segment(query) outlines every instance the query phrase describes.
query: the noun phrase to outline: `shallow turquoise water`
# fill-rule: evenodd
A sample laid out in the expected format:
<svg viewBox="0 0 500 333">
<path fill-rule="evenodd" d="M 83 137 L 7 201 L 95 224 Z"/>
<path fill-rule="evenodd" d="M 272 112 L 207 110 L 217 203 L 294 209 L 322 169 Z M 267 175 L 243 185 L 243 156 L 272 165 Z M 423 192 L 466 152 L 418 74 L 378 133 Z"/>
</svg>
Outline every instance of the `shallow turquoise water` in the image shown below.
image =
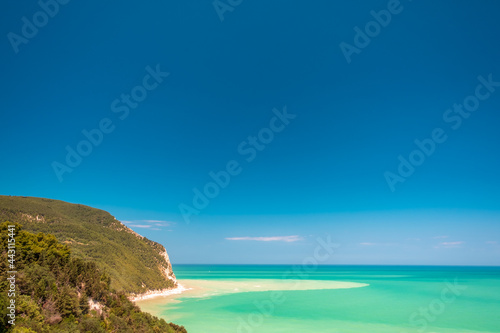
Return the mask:
<svg viewBox="0 0 500 333">
<path fill-rule="evenodd" d="M 307 284 L 309 280 L 327 280 L 366 283 L 370 286 L 348 289 L 337 289 L 245 292 L 200 298 L 179 297 L 180 303 L 155 304 L 155 312 L 166 319 L 185 326 L 190 333 L 235 332 L 239 333 L 260 332 L 264 333 L 287 332 L 336 332 L 343 333 L 360 332 L 409 333 L 418 332 L 441 333 L 462 332 L 500 332 L 500 267 L 437 267 L 367 266 L 323 266 L 306 268 L 298 266 L 240 266 L 178 265 L 173 267 L 178 279 L 215 280 L 220 282 L 253 279 L 298 279 L 302 280 L 301 284 Z"/>
</svg>

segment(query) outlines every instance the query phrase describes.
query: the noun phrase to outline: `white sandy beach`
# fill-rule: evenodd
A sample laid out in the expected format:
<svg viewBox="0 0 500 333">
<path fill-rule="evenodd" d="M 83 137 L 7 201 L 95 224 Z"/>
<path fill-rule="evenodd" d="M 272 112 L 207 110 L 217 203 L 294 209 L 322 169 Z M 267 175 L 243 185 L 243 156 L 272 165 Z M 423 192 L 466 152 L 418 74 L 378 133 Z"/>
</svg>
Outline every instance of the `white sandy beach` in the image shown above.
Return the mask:
<svg viewBox="0 0 500 333">
<path fill-rule="evenodd" d="M 182 285 L 183 284 L 178 283 L 176 288 L 170 289 L 157 290 L 151 291 L 141 294 L 135 296 L 129 297 L 130 300 L 134 302 L 160 297 L 165 297 L 173 295 L 177 295 L 182 293 L 185 291 L 190 290 Z"/>
<path fill-rule="evenodd" d="M 175 289 L 146 293 L 130 299 L 134 301 L 142 308 L 150 312 L 154 312 L 155 305 L 173 303 L 178 302 L 177 298 L 203 298 L 228 294 L 250 292 L 306 290 L 337 289 L 341 289 L 356 288 L 368 286 L 369 284 L 339 281 L 315 280 L 299 280 L 265 279 L 207 280 L 200 279 L 187 279 L 181 281 Z"/>
</svg>

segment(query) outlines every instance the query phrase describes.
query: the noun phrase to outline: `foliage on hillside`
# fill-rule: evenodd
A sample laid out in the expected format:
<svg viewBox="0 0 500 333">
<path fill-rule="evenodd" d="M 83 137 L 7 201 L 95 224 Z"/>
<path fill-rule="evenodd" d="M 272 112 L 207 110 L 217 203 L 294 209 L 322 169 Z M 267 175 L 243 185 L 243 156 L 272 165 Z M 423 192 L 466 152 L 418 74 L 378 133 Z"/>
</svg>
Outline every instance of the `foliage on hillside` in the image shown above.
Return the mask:
<svg viewBox="0 0 500 333">
<path fill-rule="evenodd" d="M 184 328 L 164 321 L 143 312 L 121 292 L 115 292 L 110 288 L 111 280 L 109 276 L 98 268 L 95 263 L 79 258 L 72 258 L 70 247 L 57 241 L 54 235 L 41 233 L 35 234 L 22 230 L 21 224 L 16 224 L 15 247 L 16 289 L 16 306 L 17 310 L 15 326 L 8 325 L 7 306 L 9 299 L 7 295 L 8 284 L 7 277 L 8 266 L 7 243 L 7 226 L 14 223 L 5 222 L 0 224 L 0 246 L 2 250 L 0 261 L 0 332 L 93 332 L 153 332 L 186 333 Z M 91 309 L 89 301 L 102 306 L 101 310 Z"/>
<path fill-rule="evenodd" d="M 53 234 L 61 242 L 68 245 L 74 257 L 92 260 L 105 272 L 111 277 L 111 287 L 117 290 L 132 293 L 142 293 L 149 290 L 170 288 L 174 287 L 174 282 L 166 277 L 166 271 L 173 275 L 170 263 L 166 262 L 162 254 L 166 252 L 162 245 L 139 236 L 105 211 L 77 204 L 72 204 L 61 201 L 41 198 L 5 196 L 0 196 L 0 222 L 7 221 L 21 223 L 25 230 L 36 233 L 41 232 Z"/>
</svg>

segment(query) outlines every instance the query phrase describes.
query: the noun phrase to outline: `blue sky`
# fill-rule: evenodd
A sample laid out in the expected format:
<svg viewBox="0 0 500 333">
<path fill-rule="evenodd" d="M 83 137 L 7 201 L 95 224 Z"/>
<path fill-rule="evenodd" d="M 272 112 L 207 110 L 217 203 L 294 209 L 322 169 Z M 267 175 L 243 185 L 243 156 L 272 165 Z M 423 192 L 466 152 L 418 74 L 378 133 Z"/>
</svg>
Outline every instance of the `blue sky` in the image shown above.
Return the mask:
<svg viewBox="0 0 500 333">
<path fill-rule="evenodd" d="M 500 113 L 500 24 L 497 17 L 500 7 L 497 1 L 400 1 L 361 1 L 354 3 L 267 1 L 244 1 L 219 14 L 211 1 L 121 1 L 120 6 L 96 1 L 59 3 L 28 1 L 22 4 L 10 0 L 0 3 L 1 56 L 0 149 L 3 157 L 0 175 L 0 194 L 48 197 L 105 209 L 140 233 L 165 245 L 175 263 L 299 263 L 313 254 L 319 238 L 329 237 L 341 246 L 324 264 L 500 264 L 500 180 L 499 171 Z M 357 50 L 347 56 L 341 45 Z M 219 174 L 219 186 L 209 173 Z M 206 199 L 195 198 L 198 189 Z"/>
</svg>

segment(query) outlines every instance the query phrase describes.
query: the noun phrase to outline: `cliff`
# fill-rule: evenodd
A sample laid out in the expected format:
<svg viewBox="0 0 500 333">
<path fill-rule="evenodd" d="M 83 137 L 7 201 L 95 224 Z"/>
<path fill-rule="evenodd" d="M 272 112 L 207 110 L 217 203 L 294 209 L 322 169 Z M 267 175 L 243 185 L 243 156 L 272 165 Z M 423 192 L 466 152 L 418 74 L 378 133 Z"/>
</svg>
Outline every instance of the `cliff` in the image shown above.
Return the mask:
<svg viewBox="0 0 500 333">
<path fill-rule="evenodd" d="M 111 288 L 134 296 L 147 293 L 174 288 L 177 284 L 167 252 L 163 245 L 152 241 L 138 234 L 113 217 L 108 212 L 87 206 L 49 199 L 28 197 L 0 196 L 0 222 L 6 221 L 17 222 L 23 225 L 24 230 L 35 233 L 41 232 L 53 234 L 62 243 L 67 244 L 75 258 L 79 258 L 96 263 L 99 268 L 111 277 Z"/>
<path fill-rule="evenodd" d="M 111 280 L 108 274 L 100 269 L 95 262 L 79 258 L 74 258 L 68 245 L 58 241 L 54 235 L 45 233 L 33 233 L 23 230 L 22 224 L 6 221 L 0 224 L 0 280 L 9 283 L 0 283 L 0 333 L 10 333 L 91 332 L 95 333 L 116 332 L 132 333 L 136 332 L 151 333 L 187 333 L 185 328 L 158 318 L 141 311 L 139 307 L 129 300 L 124 292 L 117 292 L 110 287 Z"/>
</svg>

